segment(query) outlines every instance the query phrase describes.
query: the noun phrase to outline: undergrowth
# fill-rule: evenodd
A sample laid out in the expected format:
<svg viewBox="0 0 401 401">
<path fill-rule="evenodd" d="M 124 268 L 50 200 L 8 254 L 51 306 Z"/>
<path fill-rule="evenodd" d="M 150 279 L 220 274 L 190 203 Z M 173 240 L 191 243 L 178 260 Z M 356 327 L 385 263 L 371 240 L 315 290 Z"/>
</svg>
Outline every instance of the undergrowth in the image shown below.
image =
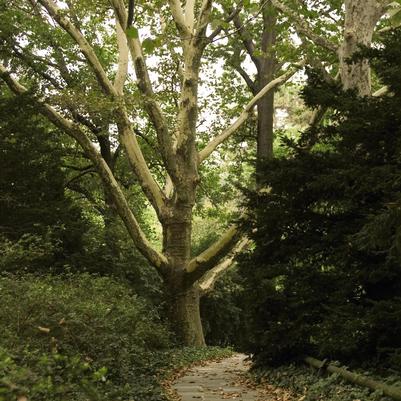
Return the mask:
<svg viewBox="0 0 401 401">
<path fill-rule="evenodd" d="M 37 401 L 107 401 L 111 400 L 152 401 L 163 401 L 168 400 L 160 383 L 177 369 L 202 360 L 228 355 L 232 351 L 216 348 L 185 348 L 177 349 L 172 336 L 151 305 L 135 295 L 127 286 L 109 278 L 81 274 L 58 277 L 26 275 L 22 277 L 13 275 L 0 276 L 0 333 L 0 401 L 13 401 L 26 398 Z"/>
<path fill-rule="evenodd" d="M 367 388 L 357 386 L 345 381 L 337 374 L 332 374 L 328 375 L 304 366 L 296 365 L 290 365 L 272 368 L 265 368 L 255 369 L 250 373 L 253 380 L 262 385 L 267 384 L 284 388 L 295 394 L 304 401 L 388 401 L 393 399 L 384 396 L 381 391 L 373 391 Z M 379 378 L 370 372 L 358 372 L 390 385 L 400 385 L 401 381 L 399 376 L 390 375 L 385 378 L 381 377 Z"/>
</svg>

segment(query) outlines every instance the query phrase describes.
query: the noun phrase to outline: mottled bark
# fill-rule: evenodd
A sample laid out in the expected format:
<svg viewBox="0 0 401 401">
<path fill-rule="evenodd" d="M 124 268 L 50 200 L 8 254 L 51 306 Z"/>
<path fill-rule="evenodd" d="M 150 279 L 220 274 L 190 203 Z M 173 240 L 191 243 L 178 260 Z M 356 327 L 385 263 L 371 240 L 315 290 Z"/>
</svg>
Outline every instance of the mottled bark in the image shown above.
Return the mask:
<svg viewBox="0 0 401 401">
<path fill-rule="evenodd" d="M 205 341 L 200 314 L 200 292 L 197 286 L 192 286 L 189 288 L 178 292 L 174 291 L 171 295 L 169 301 L 169 309 L 170 319 L 174 326 L 175 331 L 180 341 L 187 345 L 198 346 L 205 346 Z"/>
<path fill-rule="evenodd" d="M 359 95 L 364 96 L 371 94 L 371 80 L 369 63 L 366 59 L 360 60 L 350 63 L 348 61 L 360 48 L 360 46 L 370 46 L 372 41 L 373 34 L 377 23 L 384 12 L 385 6 L 389 2 L 384 0 L 345 0 L 345 12 L 344 33 L 343 42 L 339 50 L 340 71 L 341 79 L 344 89 L 355 89 Z"/>
<path fill-rule="evenodd" d="M 187 345 L 205 345 L 200 315 L 199 301 L 200 301 L 198 286 L 188 277 L 187 268 L 190 261 L 192 221 L 192 205 L 175 205 L 171 212 L 171 218 L 164 223 L 163 232 L 163 254 L 168 258 L 169 269 L 164 278 L 168 300 L 169 317 L 174 327 L 176 333 L 180 341 Z"/>
</svg>

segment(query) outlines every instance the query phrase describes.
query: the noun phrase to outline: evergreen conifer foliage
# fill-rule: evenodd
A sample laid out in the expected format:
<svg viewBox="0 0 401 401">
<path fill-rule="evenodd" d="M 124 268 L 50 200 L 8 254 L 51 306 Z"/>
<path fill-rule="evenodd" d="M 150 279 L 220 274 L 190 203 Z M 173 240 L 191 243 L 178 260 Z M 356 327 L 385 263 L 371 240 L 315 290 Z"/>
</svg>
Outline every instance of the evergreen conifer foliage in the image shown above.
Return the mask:
<svg viewBox="0 0 401 401">
<path fill-rule="evenodd" d="M 391 94 L 383 97 L 358 97 L 353 91 L 343 92 L 340 86 L 326 83 L 315 71 L 309 71 L 309 82 L 303 93 L 306 104 L 313 108 L 323 105 L 330 107 L 331 113 L 322 126 L 305 131 L 298 140 L 283 140 L 287 155 L 265 165 L 265 185 L 259 192 L 247 192 L 249 209 L 253 211 L 248 217 L 246 224 L 256 247 L 241 261 L 241 269 L 248 291 L 245 301 L 251 335 L 248 347 L 261 363 L 279 363 L 300 357 L 309 352 L 322 357 L 341 358 L 348 362 L 368 357 L 384 359 L 395 364 L 401 362 L 401 251 L 400 247 L 401 223 L 401 84 L 401 32 L 397 29 L 385 37 L 383 49 L 364 51 L 363 57 L 369 56 L 381 81 L 389 87 Z"/>
</svg>

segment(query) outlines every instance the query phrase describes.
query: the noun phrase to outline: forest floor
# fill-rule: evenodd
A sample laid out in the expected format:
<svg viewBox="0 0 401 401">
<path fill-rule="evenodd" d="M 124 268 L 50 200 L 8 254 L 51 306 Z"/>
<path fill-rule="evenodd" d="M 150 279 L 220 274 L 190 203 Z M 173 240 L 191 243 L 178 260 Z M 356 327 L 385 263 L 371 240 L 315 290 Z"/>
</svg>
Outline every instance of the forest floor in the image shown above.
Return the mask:
<svg viewBox="0 0 401 401">
<path fill-rule="evenodd" d="M 210 401 L 231 400 L 229 399 L 244 401 L 290 401 L 298 399 L 294 397 L 286 390 L 282 388 L 267 385 L 261 386 L 255 386 L 251 381 L 246 378 L 246 373 L 251 365 L 246 361 L 246 356 L 242 354 L 236 354 L 231 357 L 216 361 L 209 362 L 201 366 L 196 366 L 189 369 L 179 378 L 175 381 L 172 387 L 175 393 L 175 399 L 183 401 Z"/>
</svg>

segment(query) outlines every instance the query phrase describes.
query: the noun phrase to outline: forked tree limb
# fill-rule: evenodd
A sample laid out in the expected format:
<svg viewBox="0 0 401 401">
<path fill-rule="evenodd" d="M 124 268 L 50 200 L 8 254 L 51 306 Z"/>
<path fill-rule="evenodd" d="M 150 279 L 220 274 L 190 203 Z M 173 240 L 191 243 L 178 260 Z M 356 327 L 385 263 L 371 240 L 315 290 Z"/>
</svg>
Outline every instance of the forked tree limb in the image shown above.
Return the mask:
<svg viewBox="0 0 401 401">
<path fill-rule="evenodd" d="M 119 132 L 120 141 L 124 146 L 131 166 L 138 178 L 140 184 L 145 194 L 159 216 L 164 212 L 164 194 L 151 173 L 140 148 L 132 129 L 123 98 L 117 91 L 104 70 L 92 47 L 78 28 L 74 26 L 52 0 L 38 0 L 40 3 L 56 21 L 71 37 L 76 42 L 96 76 L 100 86 L 106 94 L 114 100 L 116 106 L 115 111 L 116 121 Z"/>
<path fill-rule="evenodd" d="M 245 27 L 238 14 L 233 18 L 233 21 L 234 25 L 245 48 L 250 57 L 257 68 L 259 70 L 261 65 L 261 61 L 260 58 L 255 55 L 255 46 L 251 36 L 247 29 Z"/>
<path fill-rule="evenodd" d="M 65 118 L 50 105 L 43 101 L 33 97 L 32 100 L 38 108 L 41 114 L 44 116 L 58 128 L 78 142 L 99 173 L 104 185 L 109 191 L 113 198 L 114 203 L 130 235 L 140 252 L 163 274 L 168 262 L 165 256 L 152 247 L 131 210 L 121 189 L 113 174 L 105 161 L 100 154 L 96 147 L 91 141 L 79 125 Z M 7 69 L 0 63 L 0 77 L 14 94 L 18 96 L 26 94 L 28 90 L 16 80 L 11 75 Z"/>
<path fill-rule="evenodd" d="M 127 33 L 126 39 L 134 66 L 138 87 L 141 94 L 145 110 L 156 131 L 157 136 L 161 151 L 161 155 L 167 170 L 171 176 L 176 175 L 176 167 L 173 150 L 172 140 L 165 117 L 160 106 L 156 100 L 142 48 L 140 39 L 135 37 L 131 37 Z M 126 26 L 128 16 L 123 0 L 111 0 L 112 5 L 117 19 L 122 27 Z"/>
<path fill-rule="evenodd" d="M 242 126 L 250 116 L 252 110 L 260 99 L 264 97 L 268 92 L 275 89 L 290 79 L 304 64 L 304 61 L 291 68 L 286 72 L 277 78 L 270 82 L 255 95 L 246 106 L 238 118 L 225 130 L 210 141 L 206 146 L 206 147 L 199 152 L 199 161 L 202 162 L 222 143 Z"/>
<path fill-rule="evenodd" d="M 254 96 L 255 95 L 257 94 L 257 87 L 256 82 L 252 80 L 252 79 L 249 75 L 241 66 L 242 65 L 236 64 L 237 65 L 232 64 L 232 66 L 239 74 L 243 79 Z"/>
<path fill-rule="evenodd" d="M 190 261 L 186 271 L 188 280 L 194 282 L 203 277 L 205 273 L 212 269 L 228 254 L 229 254 L 241 238 L 241 233 L 237 225 L 232 225 L 220 238 L 204 251 Z"/>
<path fill-rule="evenodd" d="M 196 35 L 199 36 L 203 36 L 206 31 L 207 26 L 209 22 L 211 10 L 213 1 L 211 0 L 203 0 L 199 13 L 197 20 L 195 29 L 196 31 Z"/>
<path fill-rule="evenodd" d="M 182 40 L 190 41 L 192 34 L 186 23 L 186 19 L 184 15 L 183 9 L 182 9 L 180 0 L 170 0 L 168 1 L 173 18 L 176 26 L 180 34 Z"/>
</svg>

